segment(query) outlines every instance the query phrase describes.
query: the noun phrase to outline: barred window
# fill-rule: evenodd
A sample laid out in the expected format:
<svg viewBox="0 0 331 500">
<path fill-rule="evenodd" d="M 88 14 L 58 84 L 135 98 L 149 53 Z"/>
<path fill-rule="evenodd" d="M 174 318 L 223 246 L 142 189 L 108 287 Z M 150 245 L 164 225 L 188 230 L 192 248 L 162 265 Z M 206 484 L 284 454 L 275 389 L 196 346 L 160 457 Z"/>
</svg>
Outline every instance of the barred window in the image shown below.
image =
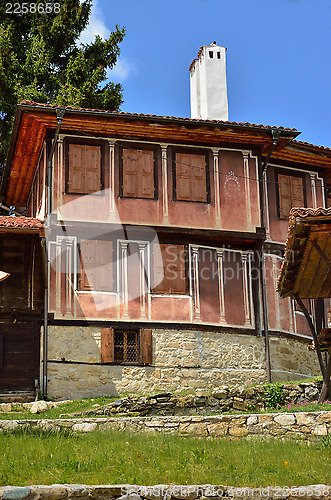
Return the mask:
<svg viewBox="0 0 331 500">
<path fill-rule="evenodd" d="M 128 364 L 152 364 L 152 330 L 146 329 L 135 330 L 116 328 L 118 329 L 108 328 L 103 328 L 101 331 L 101 363 Z"/>
</svg>

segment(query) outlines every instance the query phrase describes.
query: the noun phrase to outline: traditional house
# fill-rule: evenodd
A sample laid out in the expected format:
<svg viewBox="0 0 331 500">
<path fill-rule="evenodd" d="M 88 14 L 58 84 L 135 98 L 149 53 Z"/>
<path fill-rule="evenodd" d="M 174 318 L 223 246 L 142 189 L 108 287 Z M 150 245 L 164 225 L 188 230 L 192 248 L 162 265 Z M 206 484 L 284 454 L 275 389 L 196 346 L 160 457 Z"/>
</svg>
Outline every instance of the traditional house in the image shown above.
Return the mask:
<svg viewBox="0 0 331 500">
<path fill-rule="evenodd" d="M 198 59 L 191 64 L 192 103 L 193 117 L 189 119 L 54 106 L 24 101 L 18 106 L 1 194 L 5 205 L 25 208 L 29 220 L 43 221 L 45 230 L 40 234 L 40 252 L 25 266 L 30 278 L 30 288 L 20 290 L 27 301 L 35 287 L 44 289 L 44 306 L 30 306 L 41 324 L 41 380 L 43 391 L 50 398 L 204 388 L 224 384 L 302 378 L 319 372 L 315 357 L 307 348 L 310 333 L 301 311 L 290 298 L 280 299 L 275 290 L 286 237 L 289 211 L 292 206 L 327 207 L 327 182 L 331 177 L 331 150 L 296 141 L 299 132 L 294 129 L 228 122 L 225 73 L 225 50 L 215 44 L 200 49 Z M 325 323 L 325 304 L 310 302 L 310 312 L 315 322 Z M 1 302 L 10 284 L 9 277 L 0 287 Z M 44 280 L 31 277 L 44 266 L 46 270 Z M 207 84 L 209 75 L 218 75 L 211 86 Z M 221 106 L 218 102 L 218 92 L 222 94 Z M 5 259 L 1 269 L 7 271 Z"/>
</svg>

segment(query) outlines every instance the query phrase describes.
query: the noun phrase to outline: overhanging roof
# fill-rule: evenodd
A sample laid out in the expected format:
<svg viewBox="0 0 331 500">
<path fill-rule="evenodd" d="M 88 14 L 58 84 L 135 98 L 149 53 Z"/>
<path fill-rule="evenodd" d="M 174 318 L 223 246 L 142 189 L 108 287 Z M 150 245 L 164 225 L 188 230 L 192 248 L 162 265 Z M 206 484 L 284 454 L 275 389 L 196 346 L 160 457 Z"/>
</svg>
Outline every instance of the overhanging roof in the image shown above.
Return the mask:
<svg viewBox="0 0 331 500">
<path fill-rule="evenodd" d="M 321 249 L 327 259 L 331 262 L 331 208 L 325 209 L 293 208 L 290 213 L 288 237 L 286 243 L 284 260 L 280 272 L 277 289 L 281 297 L 294 296 L 295 294 L 302 298 L 322 298 L 331 297 L 331 272 L 327 264 L 321 254 L 318 250 L 317 246 Z"/>
<path fill-rule="evenodd" d="M 141 140 L 179 144 L 192 144 L 208 147 L 237 147 L 243 149 L 256 149 L 266 158 L 273 144 L 272 131 L 277 130 L 280 135 L 272 158 L 281 162 L 285 161 L 314 167 L 327 168 L 331 178 L 331 150 L 293 141 L 301 133 L 294 129 L 225 121 L 193 119 L 117 112 L 69 107 L 65 107 L 65 112 L 60 132 L 126 140 Z M 25 205 L 41 150 L 47 131 L 53 131 L 57 128 L 56 106 L 23 101 L 17 109 L 1 191 L 1 195 L 8 205 Z"/>
</svg>

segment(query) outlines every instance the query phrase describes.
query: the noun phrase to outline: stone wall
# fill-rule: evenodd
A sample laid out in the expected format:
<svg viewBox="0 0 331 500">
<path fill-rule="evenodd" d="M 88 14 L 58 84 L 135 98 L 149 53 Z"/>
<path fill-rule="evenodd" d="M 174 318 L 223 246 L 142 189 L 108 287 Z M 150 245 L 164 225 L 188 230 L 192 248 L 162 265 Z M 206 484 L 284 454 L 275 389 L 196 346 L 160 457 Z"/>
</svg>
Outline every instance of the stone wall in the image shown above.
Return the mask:
<svg viewBox="0 0 331 500">
<path fill-rule="evenodd" d="M 246 497 L 256 500 L 272 500 L 276 499 L 283 500 L 297 500 L 301 499 L 320 500 L 330 498 L 331 486 L 327 485 L 314 485 L 298 487 L 292 487 L 270 486 L 257 488 L 216 485 L 159 485 L 150 486 L 128 485 L 107 485 L 55 484 L 53 485 L 34 485 L 23 487 L 12 486 L 0 487 L 0 500 L 69 500 L 73 499 L 86 500 L 164 500 L 209 500 L 224 500 L 228 499 L 235 500 L 241 500 Z"/>
<path fill-rule="evenodd" d="M 214 437 L 221 437 L 225 436 L 234 437 L 248 436 L 253 437 L 270 437 L 307 438 L 311 440 L 331 434 L 331 411 L 322 411 L 319 412 L 278 413 L 201 416 L 182 416 L 107 418 L 58 419 L 54 420 L 46 419 L 22 420 L 0 420 L 0 431 L 11 431 L 25 428 L 40 429 L 51 431 L 58 431 L 64 428 L 74 432 L 85 432 L 113 430 L 135 432 L 151 432 L 176 433 L 183 435 Z"/>
<path fill-rule="evenodd" d="M 153 329 L 153 366 L 102 365 L 100 349 L 101 327 L 50 326 L 49 330 L 48 353 L 48 397 L 52 399 L 74 398 L 103 395 L 118 395 L 124 393 L 151 393 L 159 391 L 176 392 L 187 389 L 204 388 L 211 388 L 223 385 L 232 385 L 257 384 L 266 381 L 264 338 L 259 338 L 254 335 L 193 330 Z M 272 336 L 270 344 L 272 375 L 274 380 L 302 379 L 319 373 L 315 353 L 308 351 L 307 345 L 298 341 Z"/>
</svg>

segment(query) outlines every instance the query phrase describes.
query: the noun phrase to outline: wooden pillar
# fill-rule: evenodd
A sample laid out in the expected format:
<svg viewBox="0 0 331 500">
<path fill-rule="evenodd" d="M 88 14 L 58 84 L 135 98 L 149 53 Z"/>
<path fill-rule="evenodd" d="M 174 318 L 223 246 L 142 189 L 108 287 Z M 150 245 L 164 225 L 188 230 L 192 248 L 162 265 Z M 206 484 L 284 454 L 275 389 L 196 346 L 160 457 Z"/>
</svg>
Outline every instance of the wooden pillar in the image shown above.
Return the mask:
<svg viewBox="0 0 331 500">
<path fill-rule="evenodd" d="M 220 194 L 219 170 L 219 149 L 212 149 L 213 155 L 214 177 L 214 188 L 215 206 L 215 210 L 216 222 L 220 222 L 221 207 Z"/>
<path fill-rule="evenodd" d="M 313 173 L 310 173 L 311 186 L 312 196 L 312 205 L 315 210 L 317 208 L 317 204 L 316 185 L 316 178 L 317 174 Z"/>
<path fill-rule="evenodd" d="M 193 279 L 193 283 L 194 287 L 193 291 L 194 303 L 194 320 L 196 321 L 200 321 L 201 319 L 200 302 L 199 287 L 199 283 L 198 260 L 198 255 L 199 247 L 197 246 L 193 246 L 191 247 L 192 253 L 192 261 Z"/>
<path fill-rule="evenodd" d="M 250 228 L 252 226 L 251 209 L 250 189 L 249 160 L 249 152 L 247 151 L 242 151 L 243 157 L 243 169 L 244 173 L 245 191 L 246 207 L 247 219 L 247 223 Z"/>
<path fill-rule="evenodd" d="M 148 277 L 148 273 L 146 270 L 146 264 L 145 260 L 146 254 L 146 243 L 138 243 L 139 248 L 140 276 L 140 313 L 141 319 L 147 319 L 147 314 L 146 300 L 147 292 L 149 288 Z"/>
<path fill-rule="evenodd" d="M 244 253 L 241 254 L 241 258 L 243 269 L 243 284 L 244 298 L 245 320 L 244 326 L 251 326 L 251 315 L 250 298 L 248 282 L 248 269 L 249 261 L 248 263 L 249 255 L 250 254 Z"/>
<path fill-rule="evenodd" d="M 129 241 L 120 241 L 120 298 L 122 305 L 122 318 L 127 319 L 129 318 L 128 309 L 128 261 L 127 263 L 128 255 L 128 249 Z"/>
<path fill-rule="evenodd" d="M 217 249 L 218 268 L 219 280 L 219 289 L 220 311 L 220 323 L 222 324 L 226 324 L 225 313 L 224 291 L 223 269 L 223 259 L 224 249 Z"/>
<path fill-rule="evenodd" d="M 111 217 L 115 215 L 115 156 L 115 143 L 114 141 L 108 140 L 109 148 L 109 214 Z"/>
<path fill-rule="evenodd" d="M 167 221 L 168 223 L 168 215 L 169 217 L 168 208 L 168 191 L 167 160 L 167 145 L 163 144 L 161 145 L 162 157 L 162 203 L 163 217 L 166 223 Z"/>
</svg>

